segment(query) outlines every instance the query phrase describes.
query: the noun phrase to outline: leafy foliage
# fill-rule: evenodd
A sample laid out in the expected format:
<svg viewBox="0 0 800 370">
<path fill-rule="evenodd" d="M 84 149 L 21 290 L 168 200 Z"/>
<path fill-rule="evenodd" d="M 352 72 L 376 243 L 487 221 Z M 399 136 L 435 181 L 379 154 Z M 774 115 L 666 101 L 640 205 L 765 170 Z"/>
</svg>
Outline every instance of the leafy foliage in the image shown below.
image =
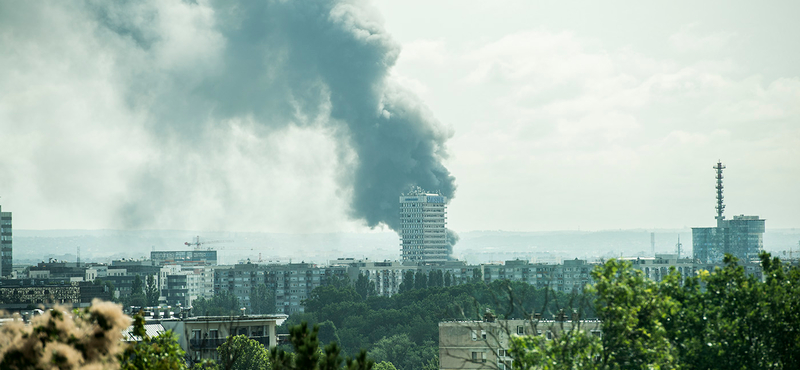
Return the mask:
<svg viewBox="0 0 800 370">
<path fill-rule="evenodd" d="M 270 365 L 269 360 L 269 351 L 261 344 L 257 341 L 251 339 L 244 335 L 237 335 L 235 336 L 229 336 L 225 342 L 217 348 L 220 362 L 225 370 L 231 370 L 269 369 Z"/>
<path fill-rule="evenodd" d="M 211 299 L 199 298 L 194 301 L 192 310 L 194 315 L 203 316 L 222 316 L 239 315 L 241 306 L 237 297 L 228 291 L 222 290 Z"/>
<path fill-rule="evenodd" d="M 673 297 L 682 306 L 668 321 L 672 341 L 679 350 L 682 365 L 688 369 L 709 369 L 716 368 L 739 369 L 800 369 L 800 285 L 800 269 L 796 266 L 789 266 L 763 252 L 760 256 L 764 281 L 746 273 L 733 256 L 725 256 L 726 267 L 710 272 L 702 271 L 698 278 L 689 279 L 683 287 L 670 286 L 666 293 Z"/>
<path fill-rule="evenodd" d="M 428 361 L 433 358 L 438 356 L 438 345 L 432 341 L 426 341 L 419 345 L 409 339 L 408 335 L 404 333 L 382 338 L 374 344 L 368 355 L 373 358 L 380 358 L 393 364 L 399 370 L 409 370 L 419 368 Z"/>
<path fill-rule="evenodd" d="M 147 286 L 145 291 L 146 305 L 152 307 L 157 306 L 160 294 L 160 290 L 154 275 L 148 275 L 146 281 Z"/>
<path fill-rule="evenodd" d="M 370 281 L 368 277 L 362 273 L 360 273 L 355 283 L 355 289 L 358 294 L 363 298 L 361 299 L 366 299 L 367 297 L 376 295 L 375 282 Z"/>
<path fill-rule="evenodd" d="M 319 339 L 324 342 L 338 341 L 343 353 L 354 354 L 363 348 L 368 350 L 371 357 L 379 361 L 392 362 L 397 369 L 412 370 L 421 369 L 438 356 L 438 323 L 443 320 L 457 318 L 480 319 L 487 308 L 492 308 L 503 318 L 524 318 L 534 311 L 543 312 L 545 318 L 549 317 L 561 307 L 571 307 L 580 297 L 546 291 L 521 282 L 498 281 L 488 284 L 478 281 L 474 283 L 448 287 L 413 288 L 415 281 L 414 270 L 405 272 L 403 284 L 413 286 L 403 293 L 390 297 L 369 296 L 365 298 L 351 285 L 327 285 L 314 289 L 305 303 L 305 313 L 293 314 L 284 325 L 290 327 L 305 321 L 321 324 L 327 330 L 320 330 Z M 440 277 L 443 285 L 446 275 L 435 274 L 432 280 L 438 284 Z M 588 306 L 584 309 L 591 315 L 595 312 Z M 424 274 L 429 281 L 430 274 Z"/>
<path fill-rule="evenodd" d="M 149 337 L 146 333 L 144 325 L 146 323 L 140 313 L 134 316 L 133 334 L 140 338 L 141 341 L 128 345 L 119 357 L 120 367 L 123 370 L 152 369 L 159 370 L 179 370 L 186 369 L 184 358 L 185 353 L 178 343 L 176 335 L 170 331 L 162 333 L 155 337 Z"/>
<path fill-rule="evenodd" d="M 397 369 L 391 362 L 385 361 L 384 361 L 374 364 L 374 365 L 372 369 L 375 370 L 397 370 Z"/>
<path fill-rule="evenodd" d="M 305 321 L 300 324 L 290 328 L 290 340 L 294 349 L 294 353 L 288 353 L 277 347 L 270 350 L 269 357 L 273 365 L 273 370 L 341 370 L 342 359 L 339 346 L 333 342 L 324 347 L 324 351 L 320 351 L 318 338 L 319 326 L 315 325 L 310 329 Z M 375 362 L 367 358 L 366 351 L 361 350 L 355 358 L 348 357 L 345 361 L 345 370 L 371 370 Z"/>
<path fill-rule="evenodd" d="M 622 368 L 657 368 L 666 369 L 674 366 L 675 352 L 670 342 L 662 319 L 677 311 L 677 305 L 671 297 L 659 294 L 659 284 L 645 278 L 643 271 L 632 268 L 631 262 L 612 259 L 591 272 L 595 282 L 594 289 L 597 294 L 596 307 L 603 331 L 601 361 L 604 367 L 618 366 Z"/>
<path fill-rule="evenodd" d="M 598 369 L 597 360 L 600 356 L 601 350 L 600 341 L 596 338 L 577 328 L 577 326 L 570 330 L 560 332 L 564 334 L 554 336 L 552 340 L 548 340 L 542 335 L 516 336 L 511 336 L 511 354 L 514 359 L 514 368 L 549 370 Z"/>
<path fill-rule="evenodd" d="M 117 298 L 115 295 L 115 287 L 112 281 L 105 280 L 98 278 L 93 281 L 93 285 L 98 285 L 103 286 L 103 289 L 110 301 L 117 303 L 119 303 Z"/>
<path fill-rule="evenodd" d="M 800 268 L 786 264 L 764 252 L 760 256 L 764 281 L 745 271 L 731 255 L 725 256 L 725 267 L 703 272 L 682 282 L 680 275 L 673 270 L 659 284 L 646 279 L 627 262 L 611 260 L 593 270 L 597 299 L 595 303 L 598 316 L 602 321 L 603 340 L 573 330 L 551 341 L 534 336 L 512 338 L 512 351 L 517 369 L 667 369 L 675 368 L 704 370 L 711 369 L 800 369 L 800 300 Z"/>
<path fill-rule="evenodd" d="M 130 295 L 126 298 L 126 306 L 130 306 L 143 307 L 147 306 L 147 300 L 144 289 L 143 282 L 140 275 L 136 274 L 133 283 L 132 281 L 131 291 Z"/>
<path fill-rule="evenodd" d="M 251 309 L 253 314 L 267 314 L 274 313 L 276 304 L 274 292 L 268 289 L 266 285 L 262 283 L 251 289 L 250 300 Z"/>
</svg>

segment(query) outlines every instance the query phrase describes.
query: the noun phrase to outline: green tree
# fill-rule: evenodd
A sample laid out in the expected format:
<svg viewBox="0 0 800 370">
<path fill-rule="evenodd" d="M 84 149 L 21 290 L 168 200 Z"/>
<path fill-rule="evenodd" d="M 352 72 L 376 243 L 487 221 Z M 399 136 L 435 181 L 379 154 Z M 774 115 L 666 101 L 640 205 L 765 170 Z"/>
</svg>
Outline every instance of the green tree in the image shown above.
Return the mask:
<svg viewBox="0 0 800 370">
<path fill-rule="evenodd" d="M 478 282 L 483 281 L 483 276 L 482 272 L 480 268 L 477 267 L 473 269 L 473 276 L 472 278 L 473 282 Z"/>
<path fill-rule="evenodd" d="M 304 302 L 306 310 L 312 312 L 320 312 L 324 308 L 335 304 L 339 304 L 349 302 L 357 302 L 362 299 L 351 285 L 346 285 L 338 287 L 335 285 L 324 285 L 316 288 L 310 293 L 308 299 Z"/>
<path fill-rule="evenodd" d="M 673 342 L 680 350 L 681 363 L 688 369 L 712 369 L 716 368 L 739 369 L 795 369 L 800 368 L 800 315 L 800 269 L 785 264 L 765 252 L 760 255 L 764 281 L 752 274 L 748 274 L 733 256 L 725 255 L 725 267 L 717 268 L 712 272 L 702 270 L 697 278 L 689 278 L 683 286 L 672 284 L 664 291 L 679 302 L 682 308 L 666 320 Z"/>
<path fill-rule="evenodd" d="M 149 337 L 146 333 L 144 326 L 145 322 L 141 314 L 136 314 L 133 319 L 133 335 L 137 336 L 140 340 L 126 347 L 124 351 L 119 357 L 120 369 L 125 370 L 151 369 L 160 370 L 179 370 L 186 369 L 184 358 L 185 354 L 178 343 L 177 336 L 171 331 L 164 332 L 154 337 Z"/>
<path fill-rule="evenodd" d="M 375 364 L 372 369 L 375 370 L 397 370 L 397 368 L 390 362 L 386 361 L 382 361 L 380 362 Z"/>
<path fill-rule="evenodd" d="M 407 334 L 399 334 L 388 337 L 384 337 L 375 344 L 369 352 L 369 356 L 379 361 L 387 361 L 395 365 L 398 370 L 403 370 L 422 369 L 426 363 L 438 354 L 438 347 L 432 341 L 419 345 L 411 340 Z"/>
<path fill-rule="evenodd" d="M 443 287 L 444 285 L 444 279 L 442 271 L 438 269 L 434 270 L 429 271 L 428 279 L 428 286 L 431 287 Z"/>
<path fill-rule="evenodd" d="M 401 284 L 399 287 L 399 293 L 403 293 L 411 290 L 414 289 L 414 271 L 412 270 L 408 270 L 403 273 L 403 276 Z"/>
<path fill-rule="evenodd" d="M 209 300 L 202 297 L 199 298 L 194 301 L 192 310 L 194 315 L 203 316 L 224 316 L 239 315 L 241 306 L 238 298 L 227 290 L 222 290 Z"/>
<path fill-rule="evenodd" d="M 250 298 L 251 312 L 254 314 L 269 314 L 274 312 L 276 303 L 275 298 L 274 291 L 270 290 L 265 284 L 261 283 L 251 289 Z"/>
<path fill-rule="evenodd" d="M 638 369 L 653 368 L 667 369 L 675 367 L 676 359 L 676 351 L 669 341 L 669 336 L 661 320 L 678 308 L 672 297 L 658 295 L 659 288 L 657 283 L 645 278 L 643 271 L 634 269 L 629 261 L 612 259 L 593 270 L 591 274 L 595 282 L 592 289 L 597 295 L 595 304 L 598 316 L 602 323 L 603 336 L 601 343 L 602 347 L 601 362 L 604 367 L 634 368 Z"/>
<path fill-rule="evenodd" d="M 375 283 L 369 280 L 368 276 L 360 272 L 355 284 L 355 289 L 358 294 L 364 299 L 370 296 L 374 296 L 376 294 Z"/>
<path fill-rule="evenodd" d="M 541 335 L 511 336 L 511 347 L 510 351 L 513 357 L 513 368 L 518 368 L 534 370 L 588 370 L 601 368 L 598 360 L 602 351 L 599 339 L 576 327 L 571 330 L 563 331 L 561 335 L 554 335 L 551 341 Z"/>
<path fill-rule="evenodd" d="M 339 346 L 333 342 L 324 347 L 324 351 L 320 351 L 318 338 L 319 326 L 315 325 L 310 329 L 305 321 L 300 324 L 290 328 L 290 340 L 295 352 L 291 354 L 277 347 L 271 349 L 269 355 L 274 370 L 337 370 L 341 368 L 342 359 Z M 362 350 L 355 358 L 348 357 L 345 361 L 345 369 L 350 370 L 371 370 L 374 362 L 367 357 L 366 351 Z"/>
<path fill-rule="evenodd" d="M 223 368 L 227 370 L 255 370 L 262 369 L 266 370 L 270 368 L 269 357 L 269 351 L 260 343 L 243 335 L 238 335 L 234 336 L 229 336 L 225 342 L 216 349 L 219 355 L 219 361 Z"/>
<path fill-rule="evenodd" d="M 131 288 L 131 293 L 127 300 L 127 306 L 143 307 L 147 305 L 147 301 L 141 277 L 137 274 L 134 278 Z"/>
<path fill-rule="evenodd" d="M 438 353 L 431 358 L 422 366 L 422 370 L 438 370 L 439 368 L 439 358 Z"/>
<path fill-rule="evenodd" d="M 146 305 L 152 307 L 157 306 L 160 294 L 160 290 L 157 283 L 156 279 L 154 275 L 148 275 L 146 281 L 147 286 L 146 287 L 145 295 L 146 301 Z"/>
<path fill-rule="evenodd" d="M 331 320 L 327 320 L 319 324 L 319 330 L 318 337 L 320 342 L 324 344 L 328 344 L 334 342 L 339 342 L 339 338 L 337 332 L 335 324 Z"/>
<path fill-rule="evenodd" d="M 414 284 L 414 288 L 417 289 L 426 289 L 428 286 L 427 279 L 427 275 L 423 272 L 420 269 L 415 275 Z"/>
<path fill-rule="evenodd" d="M 452 276 L 450 272 L 451 271 L 447 271 L 444 276 L 443 281 L 445 287 L 450 287 L 452 284 Z"/>
<path fill-rule="evenodd" d="M 106 300 L 114 302 L 119 303 L 117 298 L 115 295 L 115 287 L 112 281 L 105 280 L 98 278 L 93 281 L 93 285 L 98 285 L 103 286 L 103 292 L 106 297 L 97 297 L 100 298 L 107 298 Z"/>
</svg>

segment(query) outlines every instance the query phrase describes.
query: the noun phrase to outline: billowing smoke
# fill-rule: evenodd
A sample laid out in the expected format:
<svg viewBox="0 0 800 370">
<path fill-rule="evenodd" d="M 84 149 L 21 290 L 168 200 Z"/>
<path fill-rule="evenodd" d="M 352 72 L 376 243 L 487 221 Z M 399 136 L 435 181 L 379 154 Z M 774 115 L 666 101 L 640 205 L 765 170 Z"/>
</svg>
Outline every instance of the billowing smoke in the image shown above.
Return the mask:
<svg viewBox="0 0 800 370">
<path fill-rule="evenodd" d="M 450 249 L 450 253 L 452 254 L 452 247 L 456 244 L 457 244 L 460 239 L 460 237 L 454 230 L 450 229 L 446 229 L 446 242 Z"/>
<path fill-rule="evenodd" d="M 445 143 L 452 135 L 451 130 L 439 123 L 416 96 L 393 82 L 389 73 L 401 50 L 383 28 L 379 15 L 365 1 L 285 0 L 152 1 L 121 2 L 89 1 L 79 6 L 51 3 L 40 6 L 59 10 L 63 23 L 87 29 L 92 36 L 85 47 L 94 49 L 107 71 L 140 129 L 157 141 L 158 152 L 140 160 L 144 163 L 134 171 L 114 215 L 123 227 L 152 227 L 154 222 L 182 217 L 177 212 L 191 202 L 210 202 L 205 197 L 226 204 L 247 203 L 247 199 L 239 199 L 241 189 L 251 185 L 229 180 L 225 169 L 238 163 L 230 157 L 232 136 L 243 142 L 281 130 L 314 128 L 334 139 L 338 166 L 333 175 L 340 196 L 348 200 L 350 216 L 372 227 L 382 224 L 396 230 L 399 225 L 398 195 L 412 185 L 434 190 L 451 199 L 455 191 L 454 178 L 441 162 L 447 157 Z M 237 149 L 240 159 L 258 163 L 257 157 L 269 154 L 269 148 L 256 148 L 249 151 Z M 56 12 L 40 10 L 43 18 Z"/>
</svg>

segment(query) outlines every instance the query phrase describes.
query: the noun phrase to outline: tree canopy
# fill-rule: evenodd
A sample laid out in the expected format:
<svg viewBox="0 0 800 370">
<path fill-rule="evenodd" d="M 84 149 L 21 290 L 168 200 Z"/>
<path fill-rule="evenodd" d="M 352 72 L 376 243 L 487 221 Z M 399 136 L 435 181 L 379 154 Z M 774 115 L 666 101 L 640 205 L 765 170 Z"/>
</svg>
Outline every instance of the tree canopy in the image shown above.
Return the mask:
<svg viewBox="0 0 800 370">
<path fill-rule="evenodd" d="M 226 290 L 222 290 L 210 299 L 206 299 L 203 297 L 196 299 L 192 304 L 192 310 L 194 315 L 201 316 L 222 316 L 239 315 L 240 313 L 241 305 L 237 297 L 233 294 Z"/>
<path fill-rule="evenodd" d="M 291 315 L 285 326 L 292 326 L 304 321 L 321 324 L 325 330 L 320 330 L 319 340 L 325 343 L 336 341 L 343 353 L 356 354 L 361 348 L 368 350 L 371 357 L 380 362 L 392 362 L 397 369 L 408 370 L 421 370 L 430 363 L 438 363 L 438 322 L 450 319 L 480 319 L 487 308 L 491 308 L 502 318 L 526 318 L 534 311 L 542 313 L 544 318 L 549 318 L 562 307 L 572 307 L 584 302 L 586 315 L 594 315 L 593 309 L 585 297 L 544 290 L 522 282 L 498 281 L 487 284 L 478 278 L 474 283 L 445 287 L 446 274 L 420 274 L 420 283 L 424 275 L 426 283 L 433 281 L 436 286 L 416 288 L 416 273 L 410 270 L 404 273 L 404 292 L 390 297 L 359 294 L 354 284 L 327 285 L 315 288 L 305 302 L 305 313 L 296 313 Z"/>
<path fill-rule="evenodd" d="M 549 341 L 540 336 L 512 337 L 512 352 L 516 367 L 526 369 L 763 369 L 800 369 L 800 268 L 786 264 L 764 252 L 760 256 L 764 280 L 746 272 L 731 255 L 726 256 L 724 267 L 709 271 L 701 270 L 697 276 L 682 280 L 674 268 L 666 278 L 657 283 L 645 278 L 626 261 L 611 260 L 593 270 L 596 312 L 602 323 L 602 340 L 575 329 Z"/>
</svg>

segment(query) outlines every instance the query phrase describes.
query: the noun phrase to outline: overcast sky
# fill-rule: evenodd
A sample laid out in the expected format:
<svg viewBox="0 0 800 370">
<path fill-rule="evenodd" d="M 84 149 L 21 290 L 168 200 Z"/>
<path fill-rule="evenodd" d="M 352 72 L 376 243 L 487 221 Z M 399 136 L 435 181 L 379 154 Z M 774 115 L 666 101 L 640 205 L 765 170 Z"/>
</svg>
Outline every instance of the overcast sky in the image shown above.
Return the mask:
<svg viewBox="0 0 800 370">
<path fill-rule="evenodd" d="M 381 230 L 390 219 L 399 191 L 414 181 L 455 195 L 449 206 L 449 227 L 456 231 L 483 230 L 544 231 L 712 226 L 714 219 L 714 163 L 724 162 L 726 214 L 755 214 L 767 219 L 767 228 L 800 227 L 800 35 L 799 2 L 669 2 L 657 6 L 641 1 L 584 2 L 478 1 L 317 1 L 263 6 L 247 1 L 153 1 L 117 7 L 93 1 L 67 6 L 59 2 L 0 2 L 0 206 L 14 213 L 15 229 L 160 228 L 307 233 Z"/>
</svg>

